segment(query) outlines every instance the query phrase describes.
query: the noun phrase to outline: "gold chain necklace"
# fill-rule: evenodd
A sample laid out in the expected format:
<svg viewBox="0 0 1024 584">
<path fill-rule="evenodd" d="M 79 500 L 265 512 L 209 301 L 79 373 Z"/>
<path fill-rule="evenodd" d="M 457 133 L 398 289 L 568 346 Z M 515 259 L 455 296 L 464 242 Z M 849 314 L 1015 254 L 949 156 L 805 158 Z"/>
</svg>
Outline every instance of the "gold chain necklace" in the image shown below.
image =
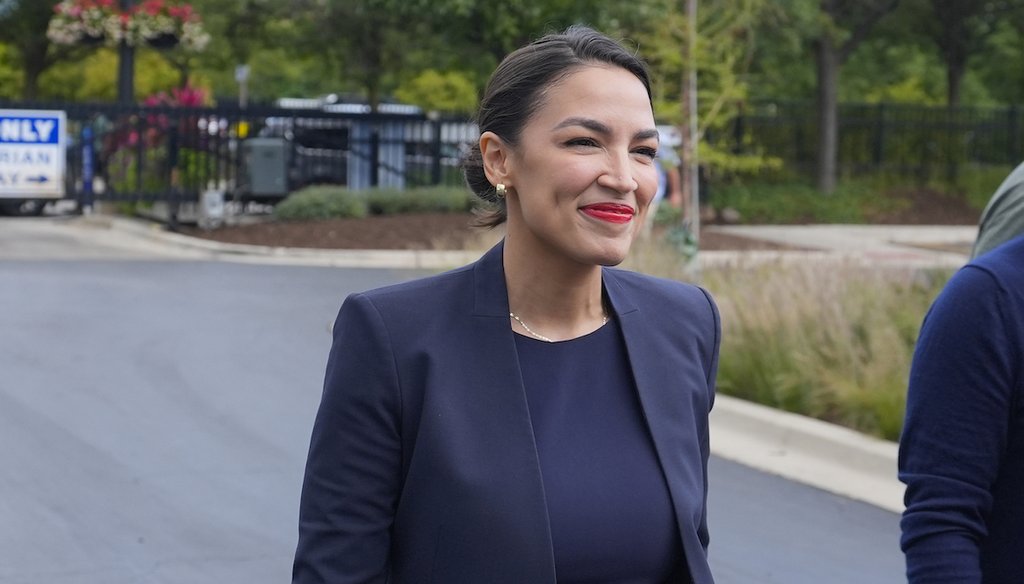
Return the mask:
<svg viewBox="0 0 1024 584">
<path fill-rule="evenodd" d="M 524 330 L 534 337 L 542 341 L 550 343 L 556 342 L 550 338 L 535 332 L 518 316 L 514 312 L 509 312 L 510 317 L 520 324 Z M 602 325 L 603 327 L 608 321 L 607 313 L 603 314 Z"/>
</svg>

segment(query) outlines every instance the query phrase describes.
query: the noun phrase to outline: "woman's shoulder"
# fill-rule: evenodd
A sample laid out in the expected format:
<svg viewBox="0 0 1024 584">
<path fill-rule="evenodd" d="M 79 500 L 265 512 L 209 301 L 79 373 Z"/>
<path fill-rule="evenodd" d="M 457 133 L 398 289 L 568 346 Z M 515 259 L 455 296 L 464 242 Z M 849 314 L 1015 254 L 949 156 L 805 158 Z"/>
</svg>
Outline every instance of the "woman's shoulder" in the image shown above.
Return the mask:
<svg viewBox="0 0 1024 584">
<path fill-rule="evenodd" d="M 688 304 L 696 303 L 697 306 L 707 306 L 714 303 L 710 294 L 703 288 L 694 284 L 684 282 L 616 268 L 610 268 L 606 270 L 607 276 L 619 284 L 636 302 L 653 303 L 657 304 L 666 302 Z"/>
<path fill-rule="evenodd" d="M 466 294 L 471 294 L 470 285 L 472 278 L 472 265 L 468 265 L 443 273 L 379 287 L 356 294 L 365 298 L 377 307 L 387 307 L 434 306 L 446 297 L 450 297 L 462 291 Z"/>
</svg>

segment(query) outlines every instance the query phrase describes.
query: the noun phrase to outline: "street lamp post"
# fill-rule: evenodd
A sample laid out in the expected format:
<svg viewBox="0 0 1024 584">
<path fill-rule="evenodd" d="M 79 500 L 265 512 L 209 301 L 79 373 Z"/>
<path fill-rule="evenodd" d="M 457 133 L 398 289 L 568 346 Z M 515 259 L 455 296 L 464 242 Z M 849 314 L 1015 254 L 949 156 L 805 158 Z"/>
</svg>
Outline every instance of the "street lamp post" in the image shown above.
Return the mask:
<svg viewBox="0 0 1024 584">
<path fill-rule="evenodd" d="M 122 38 L 119 43 L 119 60 L 117 102 L 121 105 L 129 105 L 134 103 L 134 48 L 130 46 L 125 38 Z M 126 13 L 133 7 L 135 0 L 119 0 L 121 10 Z"/>
</svg>

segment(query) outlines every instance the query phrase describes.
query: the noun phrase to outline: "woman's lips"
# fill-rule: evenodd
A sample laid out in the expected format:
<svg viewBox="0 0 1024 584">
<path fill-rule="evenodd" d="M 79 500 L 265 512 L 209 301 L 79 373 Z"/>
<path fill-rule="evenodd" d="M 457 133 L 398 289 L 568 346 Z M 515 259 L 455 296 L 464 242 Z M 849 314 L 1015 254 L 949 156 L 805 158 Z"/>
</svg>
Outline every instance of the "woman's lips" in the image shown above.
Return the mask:
<svg viewBox="0 0 1024 584">
<path fill-rule="evenodd" d="M 622 224 L 631 221 L 635 213 L 634 209 L 630 206 L 626 205 L 606 203 L 601 203 L 584 206 L 580 210 L 584 213 L 596 219 L 612 223 Z"/>
</svg>

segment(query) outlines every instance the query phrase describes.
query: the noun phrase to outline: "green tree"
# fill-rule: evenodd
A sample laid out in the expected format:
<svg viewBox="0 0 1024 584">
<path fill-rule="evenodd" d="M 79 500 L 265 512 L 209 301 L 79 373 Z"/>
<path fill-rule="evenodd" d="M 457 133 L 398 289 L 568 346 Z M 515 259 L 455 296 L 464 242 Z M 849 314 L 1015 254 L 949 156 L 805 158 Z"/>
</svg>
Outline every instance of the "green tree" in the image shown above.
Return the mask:
<svg viewBox="0 0 1024 584">
<path fill-rule="evenodd" d="M 705 167 L 714 173 L 750 172 L 774 163 L 762 153 L 739 155 L 731 152 L 731 146 L 720 146 L 719 142 L 707 140 L 709 136 L 728 134 L 729 126 L 749 96 L 749 71 L 758 48 L 757 26 L 769 4 L 766 0 L 705 0 L 698 12 L 695 62 L 699 81 L 698 92 L 698 123 L 699 157 Z M 684 78 L 689 71 L 685 52 L 689 42 L 686 17 L 680 2 L 666 2 L 661 11 L 653 11 L 646 27 L 635 33 L 643 55 L 649 62 L 654 85 L 656 114 L 659 120 L 684 125 Z"/>
<path fill-rule="evenodd" d="M 774 3 L 764 20 L 764 28 L 774 29 L 773 37 L 782 42 L 786 49 L 778 54 L 783 60 L 776 61 L 782 71 L 775 83 L 787 84 L 793 70 L 792 59 L 799 59 L 809 50 L 813 57 L 813 94 L 815 98 L 818 134 L 816 180 L 818 189 L 824 193 L 832 193 L 836 186 L 838 145 L 838 107 L 841 69 L 881 20 L 898 6 L 900 0 L 792 0 L 784 3 Z M 806 76 L 801 85 L 806 86 Z M 772 73 L 762 67 L 766 74 Z"/>
<path fill-rule="evenodd" d="M 961 98 L 961 88 L 970 58 L 986 48 L 988 39 L 999 29 L 999 24 L 1015 12 L 1018 16 L 1024 9 L 1024 3 L 1019 0 L 927 0 L 932 12 L 931 18 L 921 18 L 925 33 L 936 45 L 946 67 L 947 88 L 946 101 L 951 108 L 959 105 Z"/>
<path fill-rule="evenodd" d="M 990 37 L 985 49 L 970 61 L 965 78 L 962 101 L 969 104 L 973 98 L 970 92 L 973 78 L 976 84 L 983 85 L 991 102 L 1002 104 L 1017 104 L 1024 103 L 1024 69 L 1016 65 L 1024 60 L 1024 14 L 1016 13 L 999 22 L 996 30 Z"/>
<path fill-rule="evenodd" d="M 184 83 L 194 72 L 209 80 L 219 95 L 233 95 L 242 90 L 235 80 L 236 66 L 249 66 L 251 71 L 246 89 L 255 88 L 255 94 L 262 99 L 268 93 L 262 83 L 266 80 L 259 77 L 269 70 L 252 71 L 254 62 L 266 63 L 266 53 L 286 53 L 274 41 L 281 39 L 287 42 L 293 39 L 291 22 L 287 18 L 288 4 L 279 0 L 193 0 L 193 5 L 202 17 L 204 26 L 211 37 L 211 42 L 201 54 L 191 54 L 176 49 L 162 54 L 179 71 L 180 83 Z M 288 74 L 298 71 L 300 75 L 317 76 L 301 68 L 302 58 L 294 62 L 286 56 L 275 61 L 270 71 Z"/>
<path fill-rule="evenodd" d="M 61 61 L 50 68 L 40 77 L 40 96 L 69 101 L 114 101 L 117 96 L 117 83 L 118 57 L 116 49 L 103 48 L 91 53 L 79 62 Z M 140 99 L 161 91 L 167 91 L 178 84 L 178 76 L 175 70 L 157 51 L 141 50 L 136 53 L 135 98 Z"/>
<path fill-rule="evenodd" d="M 428 69 L 422 73 L 396 89 L 395 94 L 400 101 L 416 105 L 425 110 L 431 110 L 450 113 L 471 113 L 476 105 L 476 91 L 471 81 L 464 75 L 454 71 L 440 72 L 434 69 Z"/>
<path fill-rule="evenodd" d="M 410 48 L 416 46 L 418 35 L 426 33 L 421 16 L 425 8 L 417 3 L 398 0 L 292 0 L 291 7 L 297 27 L 302 33 L 295 46 L 301 51 L 318 54 L 339 67 L 337 79 L 352 79 L 357 87 L 363 90 L 370 105 L 375 108 L 379 105 L 386 85 L 392 81 L 389 76 L 400 70 Z"/>
<path fill-rule="evenodd" d="M 51 66 L 61 60 L 84 54 L 82 50 L 54 47 L 46 35 L 48 24 L 58 0 L 0 0 L 0 42 L 7 44 L 14 52 L 16 61 L 22 73 L 22 97 L 27 100 L 37 99 L 39 92 L 39 77 Z"/>
<path fill-rule="evenodd" d="M 838 117 L 838 87 L 841 67 L 868 36 L 871 30 L 881 18 L 895 9 L 900 0 L 821 0 L 817 33 L 811 41 L 815 57 L 817 85 L 818 138 L 817 187 L 823 193 L 830 194 L 835 190 L 837 175 L 837 163 L 839 136 Z"/>
<path fill-rule="evenodd" d="M 12 99 L 18 96 L 20 89 L 20 74 L 14 62 L 13 53 L 12 49 L 6 45 L 0 43 L 0 99 Z"/>
</svg>

